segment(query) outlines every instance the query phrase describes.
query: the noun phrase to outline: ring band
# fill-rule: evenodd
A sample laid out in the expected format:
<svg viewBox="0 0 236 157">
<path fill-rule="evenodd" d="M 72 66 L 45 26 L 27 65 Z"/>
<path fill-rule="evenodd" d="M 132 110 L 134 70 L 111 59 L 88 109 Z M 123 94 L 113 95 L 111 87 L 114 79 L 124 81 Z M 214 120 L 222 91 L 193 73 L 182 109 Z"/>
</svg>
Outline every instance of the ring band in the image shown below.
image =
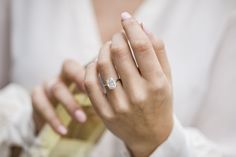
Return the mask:
<svg viewBox="0 0 236 157">
<path fill-rule="evenodd" d="M 104 82 L 104 87 L 106 87 L 110 90 L 114 90 L 117 86 L 117 82 L 121 80 L 119 79 L 121 78 L 115 79 L 112 77 L 110 78 Z"/>
</svg>

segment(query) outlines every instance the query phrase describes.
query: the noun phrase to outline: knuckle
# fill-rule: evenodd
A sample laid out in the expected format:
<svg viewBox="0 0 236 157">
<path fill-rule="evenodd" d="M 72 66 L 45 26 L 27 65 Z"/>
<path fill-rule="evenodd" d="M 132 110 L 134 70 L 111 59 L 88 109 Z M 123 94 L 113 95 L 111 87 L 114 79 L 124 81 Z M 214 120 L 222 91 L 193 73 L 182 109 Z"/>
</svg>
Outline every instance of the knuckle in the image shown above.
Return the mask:
<svg viewBox="0 0 236 157">
<path fill-rule="evenodd" d="M 168 95 L 169 95 L 171 91 L 171 86 L 166 82 L 162 82 L 164 83 L 159 83 L 155 85 L 154 84 L 151 88 L 151 91 L 149 92 L 153 93 L 150 95 L 153 95 L 158 99 L 162 100 L 163 99 Z"/>
<path fill-rule="evenodd" d="M 118 106 L 120 107 L 115 107 L 115 109 L 114 109 L 116 114 L 120 115 L 124 115 L 128 114 L 130 110 L 126 107 L 122 107 Z"/>
<path fill-rule="evenodd" d="M 153 45 L 157 51 L 161 51 L 165 50 L 165 45 L 164 41 L 154 36 L 152 42 Z"/>
<path fill-rule="evenodd" d="M 155 85 L 153 85 L 152 89 L 151 87 L 151 92 L 159 95 L 160 93 L 161 95 L 165 93 L 166 88 L 166 84 L 164 83 L 159 83 Z"/>
<path fill-rule="evenodd" d="M 138 24 L 137 20 L 136 20 L 132 18 L 128 20 L 126 20 L 122 23 L 124 23 L 124 26 L 128 27 L 132 27 L 133 26 L 138 25 Z"/>
<path fill-rule="evenodd" d="M 165 90 L 167 87 L 167 82 L 165 78 L 163 77 L 160 78 L 153 83 L 151 85 L 151 90 L 156 93 L 158 93 L 164 91 L 165 91 Z"/>
<path fill-rule="evenodd" d="M 56 81 L 54 85 L 52 85 L 51 89 L 52 93 L 56 94 L 55 95 L 61 90 L 62 90 L 63 86 L 61 82 L 57 81 L 57 83 Z"/>
<path fill-rule="evenodd" d="M 134 92 L 130 98 L 131 103 L 135 105 L 140 105 L 144 104 L 147 98 L 144 92 Z"/>
<path fill-rule="evenodd" d="M 85 75 L 85 71 L 78 71 L 71 74 L 71 79 L 81 87 L 83 86 L 83 83 Z"/>
<path fill-rule="evenodd" d="M 74 60 L 68 59 L 64 61 L 62 68 L 62 76 L 63 74 L 65 78 L 69 80 L 67 81 L 76 80 L 77 80 L 78 76 L 79 73 L 83 73 L 82 72 L 80 67 Z"/>
<path fill-rule="evenodd" d="M 106 41 L 108 42 L 104 42 L 106 43 L 101 47 L 99 51 L 99 56 L 102 52 L 103 53 L 109 50 L 112 43 L 111 41 Z"/>
<path fill-rule="evenodd" d="M 116 121 L 116 116 L 113 114 L 108 113 L 104 113 L 102 116 L 105 121 L 110 123 Z"/>
<path fill-rule="evenodd" d="M 85 87 L 88 92 L 94 87 L 95 83 L 95 81 L 91 79 L 85 79 L 84 82 Z"/>
<path fill-rule="evenodd" d="M 114 106 L 114 112 L 119 115 L 124 115 L 128 113 L 129 113 L 130 109 L 128 104 L 126 103 L 128 102 L 125 102 L 119 99 L 116 99 L 115 103 L 116 101 L 116 104 L 112 106 Z"/>
<path fill-rule="evenodd" d="M 121 45 L 117 46 L 119 45 L 112 45 L 111 49 L 111 53 L 113 57 L 119 58 L 123 58 L 123 57 L 127 56 L 126 50 L 125 52 L 126 47 Z"/>
<path fill-rule="evenodd" d="M 48 92 L 52 92 L 52 90 L 53 86 L 60 80 L 57 78 L 55 78 L 48 81 L 45 81 L 43 84 L 43 89 Z"/>
<path fill-rule="evenodd" d="M 133 41 L 133 44 L 132 42 L 133 48 L 136 50 L 134 51 L 143 52 L 148 52 L 149 51 L 151 46 L 150 47 L 150 43 L 146 40 L 135 40 L 137 41 Z"/>
<path fill-rule="evenodd" d="M 84 80 L 83 76 L 79 75 L 74 75 L 73 74 L 72 79 L 76 81 L 77 84 L 82 86 L 83 82 L 83 78 Z"/>
<path fill-rule="evenodd" d="M 109 61 L 108 61 L 104 59 L 99 59 L 97 63 L 98 70 L 101 71 L 106 71 L 109 66 Z"/>
<path fill-rule="evenodd" d="M 66 59 L 63 63 L 62 69 L 64 70 L 62 71 L 68 71 L 70 68 L 73 62 L 71 59 Z"/>
</svg>

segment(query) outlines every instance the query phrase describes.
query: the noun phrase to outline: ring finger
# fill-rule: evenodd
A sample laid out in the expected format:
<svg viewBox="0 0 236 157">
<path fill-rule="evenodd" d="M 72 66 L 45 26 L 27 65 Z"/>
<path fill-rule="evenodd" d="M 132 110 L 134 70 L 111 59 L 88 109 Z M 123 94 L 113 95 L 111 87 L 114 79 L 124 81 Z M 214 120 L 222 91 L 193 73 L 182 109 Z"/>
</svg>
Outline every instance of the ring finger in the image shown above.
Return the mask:
<svg viewBox="0 0 236 157">
<path fill-rule="evenodd" d="M 120 81 L 116 79 L 120 78 L 119 77 L 113 65 L 111 58 L 111 53 L 110 49 L 111 45 L 111 42 L 107 42 L 101 49 L 98 58 L 98 63 L 97 61 L 98 67 L 98 71 L 104 83 L 105 82 L 107 84 L 106 82 L 110 80 L 111 87 L 113 84 L 114 89 L 110 89 L 110 87 L 107 87 L 107 98 L 108 100 L 111 104 L 114 111 L 115 112 L 117 112 L 121 110 L 125 110 L 129 108 L 127 101 L 126 96 Z"/>
</svg>

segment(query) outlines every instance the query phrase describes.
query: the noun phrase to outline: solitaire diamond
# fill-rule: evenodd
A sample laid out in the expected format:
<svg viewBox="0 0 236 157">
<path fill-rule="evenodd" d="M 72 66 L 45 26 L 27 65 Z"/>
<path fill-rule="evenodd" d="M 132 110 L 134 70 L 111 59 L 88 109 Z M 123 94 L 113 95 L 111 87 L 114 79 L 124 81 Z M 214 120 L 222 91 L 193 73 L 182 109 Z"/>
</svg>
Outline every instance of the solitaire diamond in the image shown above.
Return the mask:
<svg viewBox="0 0 236 157">
<path fill-rule="evenodd" d="M 108 81 L 107 79 L 107 87 L 111 90 L 115 89 L 117 85 L 116 81 L 117 82 L 114 78 L 111 77 Z"/>
</svg>

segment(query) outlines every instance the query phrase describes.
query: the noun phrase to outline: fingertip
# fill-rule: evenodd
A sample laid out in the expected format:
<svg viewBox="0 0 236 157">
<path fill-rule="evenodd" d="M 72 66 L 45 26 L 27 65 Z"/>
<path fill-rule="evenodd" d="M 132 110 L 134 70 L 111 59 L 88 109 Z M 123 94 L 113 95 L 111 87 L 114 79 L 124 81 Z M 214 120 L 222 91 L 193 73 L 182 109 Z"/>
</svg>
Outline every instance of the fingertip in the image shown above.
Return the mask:
<svg viewBox="0 0 236 157">
<path fill-rule="evenodd" d="M 129 12 L 125 11 L 126 12 L 122 12 L 121 15 L 121 19 L 122 21 L 132 18 L 131 14 Z"/>
<path fill-rule="evenodd" d="M 67 127 L 66 129 L 63 125 L 60 125 L 57 127 L 57 131 L 62 135 L 66 135 L 68 132 Z"/>
<path fill-rule="evenodd" d="M 75 110 L 75 114 L 76 120 L 82 123 L 86 122 L 87 118 L 86 114 L 81 110 L 77 110 L 76 112 Z"/>
<path fill-rule="evenodd" d="M 149 36 L 153 35 L 152 34 L 150 30 L 149 32 L 149 29 L 142 23 L 140 24 L 144 32 Z"/>
</svg>

